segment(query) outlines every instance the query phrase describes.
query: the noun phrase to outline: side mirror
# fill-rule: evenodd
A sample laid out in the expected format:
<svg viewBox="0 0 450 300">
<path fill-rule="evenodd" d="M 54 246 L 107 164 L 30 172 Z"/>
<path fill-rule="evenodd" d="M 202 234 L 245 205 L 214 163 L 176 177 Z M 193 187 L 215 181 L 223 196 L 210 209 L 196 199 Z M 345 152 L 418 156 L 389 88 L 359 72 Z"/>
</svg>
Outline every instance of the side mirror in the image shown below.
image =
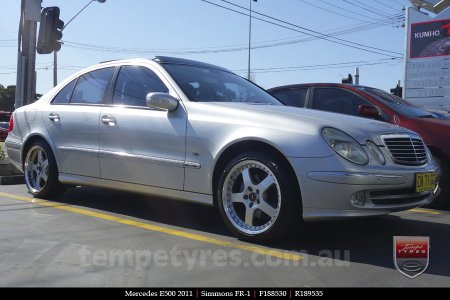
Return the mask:
<svg viewBox="0 0 450 300">
<path fill-rule="evenodd" d="M 375 119 L 380 120 L 381 118 L 381 114 L 378 108 L 374 106 L 370 105 L 359 105 L 358 108 L 358 114 L 363 117 Z"/>
<path fill-rule="evenodd" d="M 152 108 L 160 109 L 162 110 L 166 110 L 170 112 L 174 111 L 178 108 L 179 100 L 172 96 L 166 93 L 149 93 L 146 97 L 146 101 L 147 107 Z"/>
</svg>

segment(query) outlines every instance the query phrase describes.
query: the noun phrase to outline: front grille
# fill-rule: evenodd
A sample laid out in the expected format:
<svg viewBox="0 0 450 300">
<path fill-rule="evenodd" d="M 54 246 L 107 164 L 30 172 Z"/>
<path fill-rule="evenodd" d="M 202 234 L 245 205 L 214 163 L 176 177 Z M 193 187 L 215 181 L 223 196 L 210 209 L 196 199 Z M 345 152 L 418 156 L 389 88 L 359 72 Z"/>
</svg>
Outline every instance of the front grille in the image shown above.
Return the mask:
<svg viewBox="0 0 450 300">
<path fill-rule="evenodd" d="M 382 136 L 383 141 L 389 152 L 394 162 L 403 165 L 424 165 L 427 161 L 427 154 L 425 146 L 423 142 L 420 137 L 416 135 L 411 135 L 405 134 L 403 135 L 386 135 Z"/>
</svg>

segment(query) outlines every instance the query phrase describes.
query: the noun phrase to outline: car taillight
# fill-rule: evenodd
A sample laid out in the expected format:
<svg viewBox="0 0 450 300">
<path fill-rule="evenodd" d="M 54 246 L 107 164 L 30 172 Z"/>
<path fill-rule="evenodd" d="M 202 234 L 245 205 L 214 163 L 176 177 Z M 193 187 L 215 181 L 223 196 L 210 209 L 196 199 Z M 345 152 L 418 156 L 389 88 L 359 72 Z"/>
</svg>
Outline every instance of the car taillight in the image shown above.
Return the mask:
<svg viewBox="0 0 450 300">
<path fill-rule="evenodd" d="M 9 123 L 8 132 L 12 132 L 14 128 L 14 122 L 13 115 L 12 113 L 10 119 Z"/>
</svg>

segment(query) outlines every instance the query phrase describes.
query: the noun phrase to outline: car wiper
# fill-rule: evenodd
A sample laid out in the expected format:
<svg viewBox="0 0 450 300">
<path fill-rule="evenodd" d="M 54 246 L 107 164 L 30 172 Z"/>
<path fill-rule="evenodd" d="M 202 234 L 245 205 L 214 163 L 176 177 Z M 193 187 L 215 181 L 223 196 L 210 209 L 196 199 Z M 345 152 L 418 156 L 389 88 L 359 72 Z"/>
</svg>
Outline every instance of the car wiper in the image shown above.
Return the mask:
<svg viewBox="0 0 450 300">
<path fill-rule="evenodd" d="M 418 117 L 420 118 L 437 118 L 435 116 L 430 114 L 431 115 L 424 115 Z"/>
<path fill-rule="evenodd" d="M 247 102 L 248 104 L 253 105 L 273 105 L 272 103 L 258 102 Z"/>
</svg>

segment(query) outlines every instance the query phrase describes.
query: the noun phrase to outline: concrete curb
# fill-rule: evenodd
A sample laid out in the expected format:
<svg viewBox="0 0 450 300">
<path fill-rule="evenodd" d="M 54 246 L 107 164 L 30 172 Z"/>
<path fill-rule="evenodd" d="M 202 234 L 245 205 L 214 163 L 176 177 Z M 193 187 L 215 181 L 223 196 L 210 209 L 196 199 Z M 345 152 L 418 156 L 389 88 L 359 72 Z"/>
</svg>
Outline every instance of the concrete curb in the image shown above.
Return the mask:
<svg viewBox="0 0 450 300">
<path fill-rule="evenodd" d="M 24 182 L 24 177 L 22 173 L 17 169 L 7 160 L 1 160 L 0 163 L 0 185 L 12 185 L 23 184 Z"/>
<path fill-rule="evenodd" d="M 22 175 L 12 175 L 10 176 L 0 176 L 0 185 L 13 185 L 24 184 L 24 176 Z"/>
</svg>

